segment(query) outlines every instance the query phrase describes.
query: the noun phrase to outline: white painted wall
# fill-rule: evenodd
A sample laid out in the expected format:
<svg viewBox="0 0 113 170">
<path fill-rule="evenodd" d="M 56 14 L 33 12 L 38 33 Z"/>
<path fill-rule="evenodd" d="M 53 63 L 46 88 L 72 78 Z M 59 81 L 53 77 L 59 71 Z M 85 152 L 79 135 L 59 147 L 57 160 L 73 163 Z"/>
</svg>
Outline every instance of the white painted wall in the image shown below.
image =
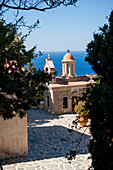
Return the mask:
<svg viewBox="0 0 113 170">
<path fill-rule="evenodd" d="M 24 156 L 28 155 L 28 144 L 27 127 L 27 114 L 25 118 L 24 116 L 21 120 L 18 116 L 17 118 L 17 116 L 11 119 L 5 120 L 2 118 L 0 118 L 0 158 L 3 159 L 1 158 L 15 157 Z"/>
</svg>

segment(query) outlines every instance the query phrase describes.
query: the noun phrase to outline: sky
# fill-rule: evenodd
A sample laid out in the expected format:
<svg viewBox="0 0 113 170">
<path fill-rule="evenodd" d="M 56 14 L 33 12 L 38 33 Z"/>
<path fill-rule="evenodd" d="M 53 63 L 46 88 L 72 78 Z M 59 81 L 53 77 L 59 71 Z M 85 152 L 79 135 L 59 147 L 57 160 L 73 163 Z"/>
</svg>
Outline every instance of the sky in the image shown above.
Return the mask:
<svg viewBox="0 0 113 170">
<path fill-rule="evenodd" d="M 39 19 L 40 23 L 39 28 L 33 31 L 29 37 L 26 40 L 25 44 L 27 48 L 28 49 L 32 48 L 35 44 L 37 47 L 36 51 L 65 51 L 70 48 L 70 51 L 85 51 L 88 43 L 93 39 L 93 33 L 98 31 L 99 26 L 102 27 L 108 21 L 106 17 L 107 16 L 109 16 L 113 8 L 113 0 L 80 0 L 76 3 L 76 7 L 72 6 L 65 7 L 63 6 L 58 7 L 55 9 L 49 10 L 45 12 L 39 12 L 35 11 L 23 12 L 22 13 L 25 17 L 27 22 L 31 24 L 32 23 L 37 19 Z M 22 32 L 25 33 L 25 29 L 22 29 Z"/>
</svg>

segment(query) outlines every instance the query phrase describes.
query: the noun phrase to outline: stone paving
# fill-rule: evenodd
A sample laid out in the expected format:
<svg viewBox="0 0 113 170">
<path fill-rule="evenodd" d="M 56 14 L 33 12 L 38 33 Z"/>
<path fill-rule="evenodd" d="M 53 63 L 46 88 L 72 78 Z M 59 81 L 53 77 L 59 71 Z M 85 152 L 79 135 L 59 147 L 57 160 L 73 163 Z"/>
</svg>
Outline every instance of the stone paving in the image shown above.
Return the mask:
<svg viewBox="0 0 113 170">
<path fill-rule="evenodd" d="M 3 170 L 86 170 L 91 164 L 91 159 L 87 159 L 90 155 L 88 152 L 87 146 L 90 140 L 90 136 L 87 130 L 84 127 L 82 130 L 78 130 L 74 129 L 71 133 L 69 132 L 70 126 L 76 115 L 74 114 L 52 115 L 49 113 L 45 111 L 37 109 L 31 109 L 28 113 L 28 157 L 24 157 L 13 159 L 8 159 L 1 162 L 3 166 Z M 81 143 L 78 149 L 78 153 L 77 154 L 76 159 L 72 160 L 71 163 L 65 158 L 66 154 L 67 153 L 71 150 L 75 149 L 81 137 L 82 133 L 85 129 L 86 130 Z"/>
</svg>

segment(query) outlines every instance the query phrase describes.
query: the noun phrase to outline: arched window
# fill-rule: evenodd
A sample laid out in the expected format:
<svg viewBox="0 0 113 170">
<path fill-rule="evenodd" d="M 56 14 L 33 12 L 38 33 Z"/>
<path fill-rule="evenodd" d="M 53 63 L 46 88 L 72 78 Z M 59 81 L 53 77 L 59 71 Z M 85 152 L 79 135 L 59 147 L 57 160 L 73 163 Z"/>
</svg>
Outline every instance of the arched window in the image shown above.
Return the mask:
<svg viewBox="0 0 113 170">
<path fill-rule="evenodd" d="M 47 106 L 50 107 L 49 98 L 49 96 L 47 96 Z"/>
<path fill-rule="evenodd" d="M 46 71 L 48 71 L 48 68 L 46 66 Z"/>
<path fill-rule="evenodd" d="M 68 108 L 68 99 L 69 98 L 65 97 L 63 99 L 63 108 Z"/>
</svg>

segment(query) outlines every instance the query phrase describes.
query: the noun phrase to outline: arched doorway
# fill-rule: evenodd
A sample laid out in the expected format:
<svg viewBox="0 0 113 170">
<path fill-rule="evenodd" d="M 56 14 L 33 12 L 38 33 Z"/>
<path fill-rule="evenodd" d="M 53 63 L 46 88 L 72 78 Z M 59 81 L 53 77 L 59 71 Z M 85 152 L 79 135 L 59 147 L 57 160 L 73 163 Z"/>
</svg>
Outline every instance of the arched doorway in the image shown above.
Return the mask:
<svg viewBox="0 0 113 170">
<path fill-rule="evenodd" d="M 78 97 L 76 96 L 72 96 L 72 111 L 74 111 L 75 104 L 76 105 L 78 105 Z"/>
</svg>

